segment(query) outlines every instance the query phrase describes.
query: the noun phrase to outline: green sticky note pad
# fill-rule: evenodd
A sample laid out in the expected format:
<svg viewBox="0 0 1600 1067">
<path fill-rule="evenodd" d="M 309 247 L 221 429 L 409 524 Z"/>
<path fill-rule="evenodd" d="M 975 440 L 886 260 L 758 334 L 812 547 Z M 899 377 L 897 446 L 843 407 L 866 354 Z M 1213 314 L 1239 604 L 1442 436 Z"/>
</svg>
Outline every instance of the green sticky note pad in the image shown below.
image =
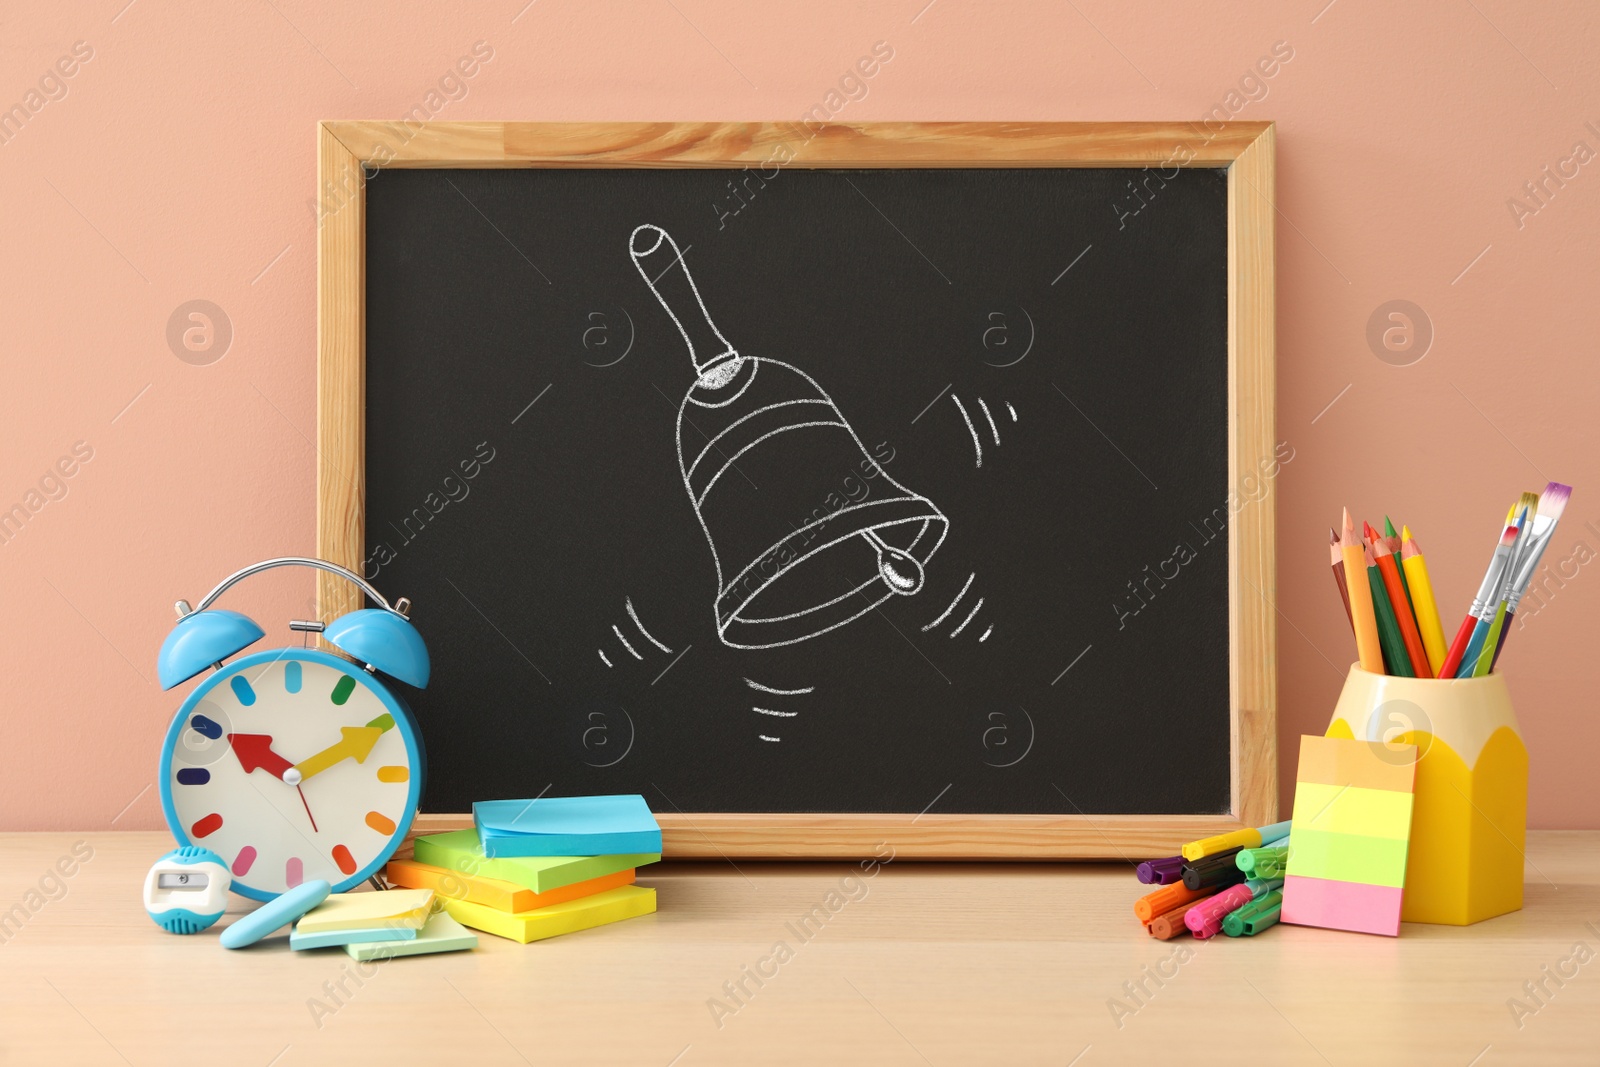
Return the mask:
<svg viewBox="0 0 1600 1067">
<path fill-rule="evenodd" d="M 477 935 L 463 926 L 448 914 L 442 911 L 433 915 L 414 939 L 399 939 L 349 944 L 344 947 L 347 954 L 359 961 L 383 960 L 395 957 L 475 949 L 478 942 Z"/>
<path fill-rule="evenodd" d="M 446 868 L 470 875 L 504 880 L 540 893 L 656 862 L 661 858 L 659 854 L 628 854 L 579 857 L 484 857 L 476 829 L 466 829 L 414 839 L 414 857 L 419 862 Z"/>
</svg>

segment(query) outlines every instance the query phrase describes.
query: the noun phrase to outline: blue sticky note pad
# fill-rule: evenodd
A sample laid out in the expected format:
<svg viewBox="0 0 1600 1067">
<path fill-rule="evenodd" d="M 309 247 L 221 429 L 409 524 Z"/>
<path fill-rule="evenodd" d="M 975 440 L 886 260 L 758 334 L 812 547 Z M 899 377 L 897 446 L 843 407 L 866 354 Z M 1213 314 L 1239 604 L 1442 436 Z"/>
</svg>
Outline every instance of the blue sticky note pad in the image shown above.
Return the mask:
<svg viewBox="0 0 1600 1067">
<path fill-rule="evenodd" d="M 417 933 L 415 929 L 386 927 L 361 930 L 344 930 L 307 933 L 293 932 L 290 937 L 290 947 L 294 950 L 301 950 L 328 947 L 340 947 L 356 944 L 410 940 L 416 938 Z"/>
<path fill-rule="evenodd" d="M 225 948 L 236 949 L 251 945 L 286 925 L 295 922 L 326 899 L 332 889 L 326 880 L 313 880 L 301 884 L 278 896 L 253 912 L 235 921 L 222 932 L 220 942 Z"/>
<path fill-rule="evenodd" d="M 474 816 L 484 855 L 490 857 L 586 856 L 661 852 L 660 828 L 642 796 L 633 794 L 583 797 L 544 797 L 531 800 L 482 801 L 474 804 Z"/>
</svg>

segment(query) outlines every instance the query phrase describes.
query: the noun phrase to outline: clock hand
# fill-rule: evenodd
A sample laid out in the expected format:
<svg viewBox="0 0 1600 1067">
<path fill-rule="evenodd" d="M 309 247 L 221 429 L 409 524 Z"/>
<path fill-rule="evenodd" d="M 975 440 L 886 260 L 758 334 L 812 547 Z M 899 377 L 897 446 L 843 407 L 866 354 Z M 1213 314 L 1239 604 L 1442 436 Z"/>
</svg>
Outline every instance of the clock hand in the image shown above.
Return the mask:
<svg viewBox="0 0 1600 1067">
<path fill-rule="evenodd" d="M 302 788 L 298 782 L 294 784 L 299 794 L 314 832 L 319 833 L 314 817 L 312 814 Z"/>
<path fill-rule="evenodd" d="M 294 765 L 274 751 L 271 746 L 273 739 L 270 735 L 256 734 L 232 734 L 227 735 L 233 751 L 246 774 L 262 768 L 281 781 Z"/>
<path fill-rule="evenodd" d="M 341 728 L 341 741 L 307 758 L 294 766 L 302 781 L 326 770 L 348 758 L 352 758 L 358 763 L 363 763 L 386 728 L 378 725 Z"/>
</svg>

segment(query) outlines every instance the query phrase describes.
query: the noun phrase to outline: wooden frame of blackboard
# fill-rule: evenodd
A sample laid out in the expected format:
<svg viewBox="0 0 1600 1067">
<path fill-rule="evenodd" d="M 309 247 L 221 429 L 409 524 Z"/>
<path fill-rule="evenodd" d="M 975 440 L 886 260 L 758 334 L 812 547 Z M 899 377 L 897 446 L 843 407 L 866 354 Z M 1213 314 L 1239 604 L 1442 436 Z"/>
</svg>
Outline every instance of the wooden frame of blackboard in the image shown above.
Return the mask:
<svg viewBox="0 0 1600 1067">
<path fill-rule="evenodd" d="M 591 123 L 328 121 L 318 129 L 318 439 L 317 546 L 320 557 L 356 569 L 363 559 L 365 492 L 365 179 L 380 168 L 735 168 L 781 160 L 793 167 L 1084 167 L 1125 168 L 1220 167 L 1228 169 L 1229 448 L 1230 486 L 1275 451 L 1274 132 L 1271 122 L 1216 123 L 1196 123 Z M 1243 826 L 1274 822 L 1277 809 L 1274 496 L 1236 514 L 1228 526 L 1230 659 L 1231 811 L 1220 815 L 1190 815 L 660 812 L 666 854 L 676 857 L 859 858 L 887 843 L 899 859 L 1125 859 L 1172 853 L 1180 843 Z M 324 574 L 317 586 L 321 618 L 358 608 L 358 590 Z M 469 814 L 421 814 L 413 833 L 471 826 Z"/>
</svg>

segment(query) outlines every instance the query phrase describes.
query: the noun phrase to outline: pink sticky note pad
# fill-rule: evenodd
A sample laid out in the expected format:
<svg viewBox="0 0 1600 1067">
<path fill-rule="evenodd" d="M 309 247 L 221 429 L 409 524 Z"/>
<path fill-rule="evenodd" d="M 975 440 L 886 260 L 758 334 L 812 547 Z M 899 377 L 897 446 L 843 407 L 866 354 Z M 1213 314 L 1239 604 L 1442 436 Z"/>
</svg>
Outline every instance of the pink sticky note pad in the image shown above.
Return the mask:
<svg viewBox="0 0 1600 1067">
<path fill-rule="evenodd" d="M 1402 888 L 1288 875 L 1285 880 L 1280 920 L 1285 923 L 1391 936 L 1397 936 L 1399 932 L 1402 898 Z"/>
</svg>

